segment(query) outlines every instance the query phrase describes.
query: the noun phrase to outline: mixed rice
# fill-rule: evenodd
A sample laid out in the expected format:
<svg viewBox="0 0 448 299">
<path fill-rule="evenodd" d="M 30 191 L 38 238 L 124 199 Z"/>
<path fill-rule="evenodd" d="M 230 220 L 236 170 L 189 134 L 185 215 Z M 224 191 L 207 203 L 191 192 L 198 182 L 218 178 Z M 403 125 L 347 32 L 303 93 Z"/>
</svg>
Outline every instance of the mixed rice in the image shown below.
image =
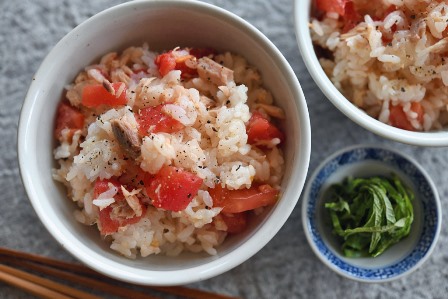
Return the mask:
<svg viewBox="0 0 448 299">
<path fill-rule="evenodd" d="M 222 243 L 228 234 L 241 232 L 245 227 L 249 217 L 256 217 L 265 206 L 275 204 L 279 197 L 279 188 L 283 173 L 283 155 L 279 146 L 284 140 L 284 136 L 274 123 L 284 118 L 283 110 L 273 105 L 272 94 L 262 87 L 261 75 L 242 57 L 228 52 L 219 54 L 209 49 L 176 49 L 160 54 L 150 51 L 147 45 L 125 49 L 121 54 L 115 52 L 104 55 L 98 64 L 87 66 L 67 88 L 66 99 L 59 105 L 54 135 L 59 142 L 53 153 L 59 167 L 53 171 L 54 179 L 66 185 L 68 197 L 80 207 L 73 215 L 80 223 L 97 226 L 102 237 L 111 243 L 110 247 L 127 257 L 146 256 L 153 254 L 177 255 L 183 251 L 216 253 L 216 247 Z"/>
</svg>

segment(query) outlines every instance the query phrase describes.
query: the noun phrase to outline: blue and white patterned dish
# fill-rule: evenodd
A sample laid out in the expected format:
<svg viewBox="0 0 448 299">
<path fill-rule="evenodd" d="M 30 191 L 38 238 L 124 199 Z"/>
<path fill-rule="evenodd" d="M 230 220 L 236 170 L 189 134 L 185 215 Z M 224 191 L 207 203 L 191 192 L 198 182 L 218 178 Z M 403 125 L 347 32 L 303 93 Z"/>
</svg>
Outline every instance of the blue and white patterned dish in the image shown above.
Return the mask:
<svg viewBox="0 0 448 299">
<path fill-rule="evenodd" d="M 302 217 L 304 230 L 311 247 L 322 262 L 338 273 L 348 278 L 365 282 L 384 282 L 403 277 L 421 266 L 431 253 L 435 246 L 440 232 L 442 218 L 440 202 L 436 188 L 428 175 L 420 165 L 409 157 L 390 149 L 380 147 L 359 145 L 347 148 L 337 152 L 322 162 L 312 175 L 307 184 L 304 195 L 302 209 Z M 389 176 L 392 172 L 398 175 L 403 182 L 415 192 L 414 208 L 414 219 L 409 236 L 390 248 L 380 256 L 373 258 L 347 258 L 341 254 L 339 241 L 332 233 L 331 223 L 324 207 L 325 193 L 329 186 L 344 179 L 349 176 L 360 177 L 367 177 L 377 175 Z"/>
</svg>

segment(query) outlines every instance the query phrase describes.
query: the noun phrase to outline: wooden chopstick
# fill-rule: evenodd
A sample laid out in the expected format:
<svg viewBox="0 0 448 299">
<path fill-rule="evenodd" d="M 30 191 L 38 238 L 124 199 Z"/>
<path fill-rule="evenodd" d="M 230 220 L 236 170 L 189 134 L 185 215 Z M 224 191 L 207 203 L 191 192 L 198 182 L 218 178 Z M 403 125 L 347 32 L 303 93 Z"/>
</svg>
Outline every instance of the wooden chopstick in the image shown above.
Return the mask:
<svg viewBox="0 0 448 299">
<path fill-rule="evenodd" d="M 70 271 L 79 273 L 81 274 L 85 274 L 97 276 L 102 276 L 99 273 L 91 269 L 81 265 L 62 261 L 35 254 L 18 251 L 6 248 L 0 247 L 0 255 L 3 255 L 13 257 L 30 261 L 51 266 L 62 269 L 70 270 Z"/>
<path fill-rule="evenodd" d="M 2 260 L 13 264 L 61 278 L 77 283 L 96 288 L 120 296 L 136 298 L 151 298 L 148 294 L 135 291 L 128 288 L 116 286 L 109 283 L 100 282 L 95 280 L 84 277 L 80 277 L 74 273 L 84 274 L 99 279 L 108 281 L 113 283 L 118 281 L 103 275 L 84 266 L 65 262 L 38 255 L 22 252 L 0 247 L 0 258 L 3 256 Z M 171 287 L 139 286 L 139 288 L 168 293 L 186 298 L 197 299 L 235 299 L 238 297 L 233 297 L 201 290 L 184 287 L 183 286 Z M 64 272 L 68 270 L 73 273 Z M 9 256 L 9 260 L 4 258 Z M 123 283 L 121 284 L 130 285 Z"/>
<path fill-rule="evenodd" d="M 17 278 L 29 281 L 30 282 L 63 294 L 71 296 L 72 297 L 68 297 L 61 295 L 66 298 L 70 298 L 75 297 L 73 298 L 94 299 L 102 299 L 97 296 L 91 295 L 87 293 L 70 287 L 38 276 L 7 266 L 0 264 L 0 273 L 11 275 L 15 276 Z"/>
<path fill-rule="evenodd" d="M 164 287 L 151 286 L 150 288 L 157 291 L 161 292 L 168 293 L 186 298 L 197 299 L 238 299 L 238 297 L 233 297 L 226 295 L 215 293 L 213 293 L 197 289 L 182 287 L 178 286 Z"/>
<path fill-rule="evenodd" d="M 83 277 L 79 275 L 61 270 L 33 263 L 23 260 L 19 260 L 15 258 L 7 261 L 7 263 L 13 264 L 41 273 L 53 276 L 62 279 L 69 281 L 76 284 L 82 285 L 99 290 L 107 293 L 125 298 L 146 299 L 156 299 L 156 297 L 127 288 L 122 287 L 108 283 L 102 282 L 91 278 Z"/>
<path fill-rule="evenodd" d="M 6 272 L 0 271 L 0 280 L 11 285 L 26 291 L 41 298 L 50 299 L 56 298 L 67 299 L 72 299 L 72 297 L 69 297 L 40 285 L 18 277 L 12 274 Z"/>
</svg>

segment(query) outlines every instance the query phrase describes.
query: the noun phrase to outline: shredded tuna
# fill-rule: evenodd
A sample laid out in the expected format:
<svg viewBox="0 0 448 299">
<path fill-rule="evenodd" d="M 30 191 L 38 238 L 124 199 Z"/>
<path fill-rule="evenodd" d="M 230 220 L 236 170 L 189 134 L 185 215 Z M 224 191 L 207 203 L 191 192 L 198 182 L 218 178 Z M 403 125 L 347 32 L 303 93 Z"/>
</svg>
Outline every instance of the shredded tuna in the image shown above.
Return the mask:
<svg viewBox="0 0 448 299">
<path fill-rule="evenodd" d="M 105 78 L 102 82 L 103 87 L 107 90 L 110 94 L 115 95 L 115 91 L 111 83 L 106 79 Z M 117 98 L 119 96 L 118 94 Z"/>
<path fill-rule="evenodd" d="M 285 115 L 284 111 L 280 108 L 276 106 L 259 103 L 254 105 L 255 107 L 259 107 L 263 109 L 269 116 L 274 117 L 280 119 L 285 119 Z"/>
<path fill-rule="evenodd" d="M 121 189 L 126 201 L 131 209 L 134 211 L 136 216 L 139 217 L 141 216 L 143 211 L 138 198 L 136 195 L 140 193 L 141 189 L 133 190 L 130 192 L 127 190 L 122 186 L 121 185 Z"/>
<path fill-rule="evenodd" d="M 126 120 L 122 118 L 120 119 L 115 119 L 111 121 L 111 124 L 114 135 L 118 142 L 121 148 L 130 158 L 135 159 L 140 156 L 141 151 L 140 146 L 141 148 L 141 141 L 138 135 L 138 130 L 126 121 Z"/>
<path fill-rule="evenodd" d="M 197 70 L 200 78 L 208 82 L 211 82 L 219 86 L 227 85 L 228 81 L 233 81 L 233 71 L 223 66 L 218 63 L 207 57 L 203 57 L 198 60 L 198 65 Z"/>
</svg>

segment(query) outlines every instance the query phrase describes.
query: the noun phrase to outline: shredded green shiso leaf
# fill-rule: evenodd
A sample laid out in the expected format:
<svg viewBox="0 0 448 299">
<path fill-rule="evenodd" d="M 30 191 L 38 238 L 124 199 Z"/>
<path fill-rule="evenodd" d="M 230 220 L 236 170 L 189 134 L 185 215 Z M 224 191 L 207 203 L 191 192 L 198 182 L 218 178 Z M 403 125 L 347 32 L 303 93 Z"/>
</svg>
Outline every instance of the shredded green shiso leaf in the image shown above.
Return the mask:
<svg viewBox="0 0 448 299">
<path fill-rule="evenodd" d="M 402 239 L 409 235 L 414 216 L 412 203 L 414 196 L 411 190 L 402 183 L 397 176 L 393 175 L 390 179 L 385 177 L 355 178 L 349 177 L 340 184 L 331 185 L 331 202 L 325 203 L 325 207 L 329 210 L 334 233 L 343 239 L 342 250 L 344 255 L 348 257 L 364 257 L 368 256 L 375 257 L 381 254 L 388 248 Z"/>
</svg>

